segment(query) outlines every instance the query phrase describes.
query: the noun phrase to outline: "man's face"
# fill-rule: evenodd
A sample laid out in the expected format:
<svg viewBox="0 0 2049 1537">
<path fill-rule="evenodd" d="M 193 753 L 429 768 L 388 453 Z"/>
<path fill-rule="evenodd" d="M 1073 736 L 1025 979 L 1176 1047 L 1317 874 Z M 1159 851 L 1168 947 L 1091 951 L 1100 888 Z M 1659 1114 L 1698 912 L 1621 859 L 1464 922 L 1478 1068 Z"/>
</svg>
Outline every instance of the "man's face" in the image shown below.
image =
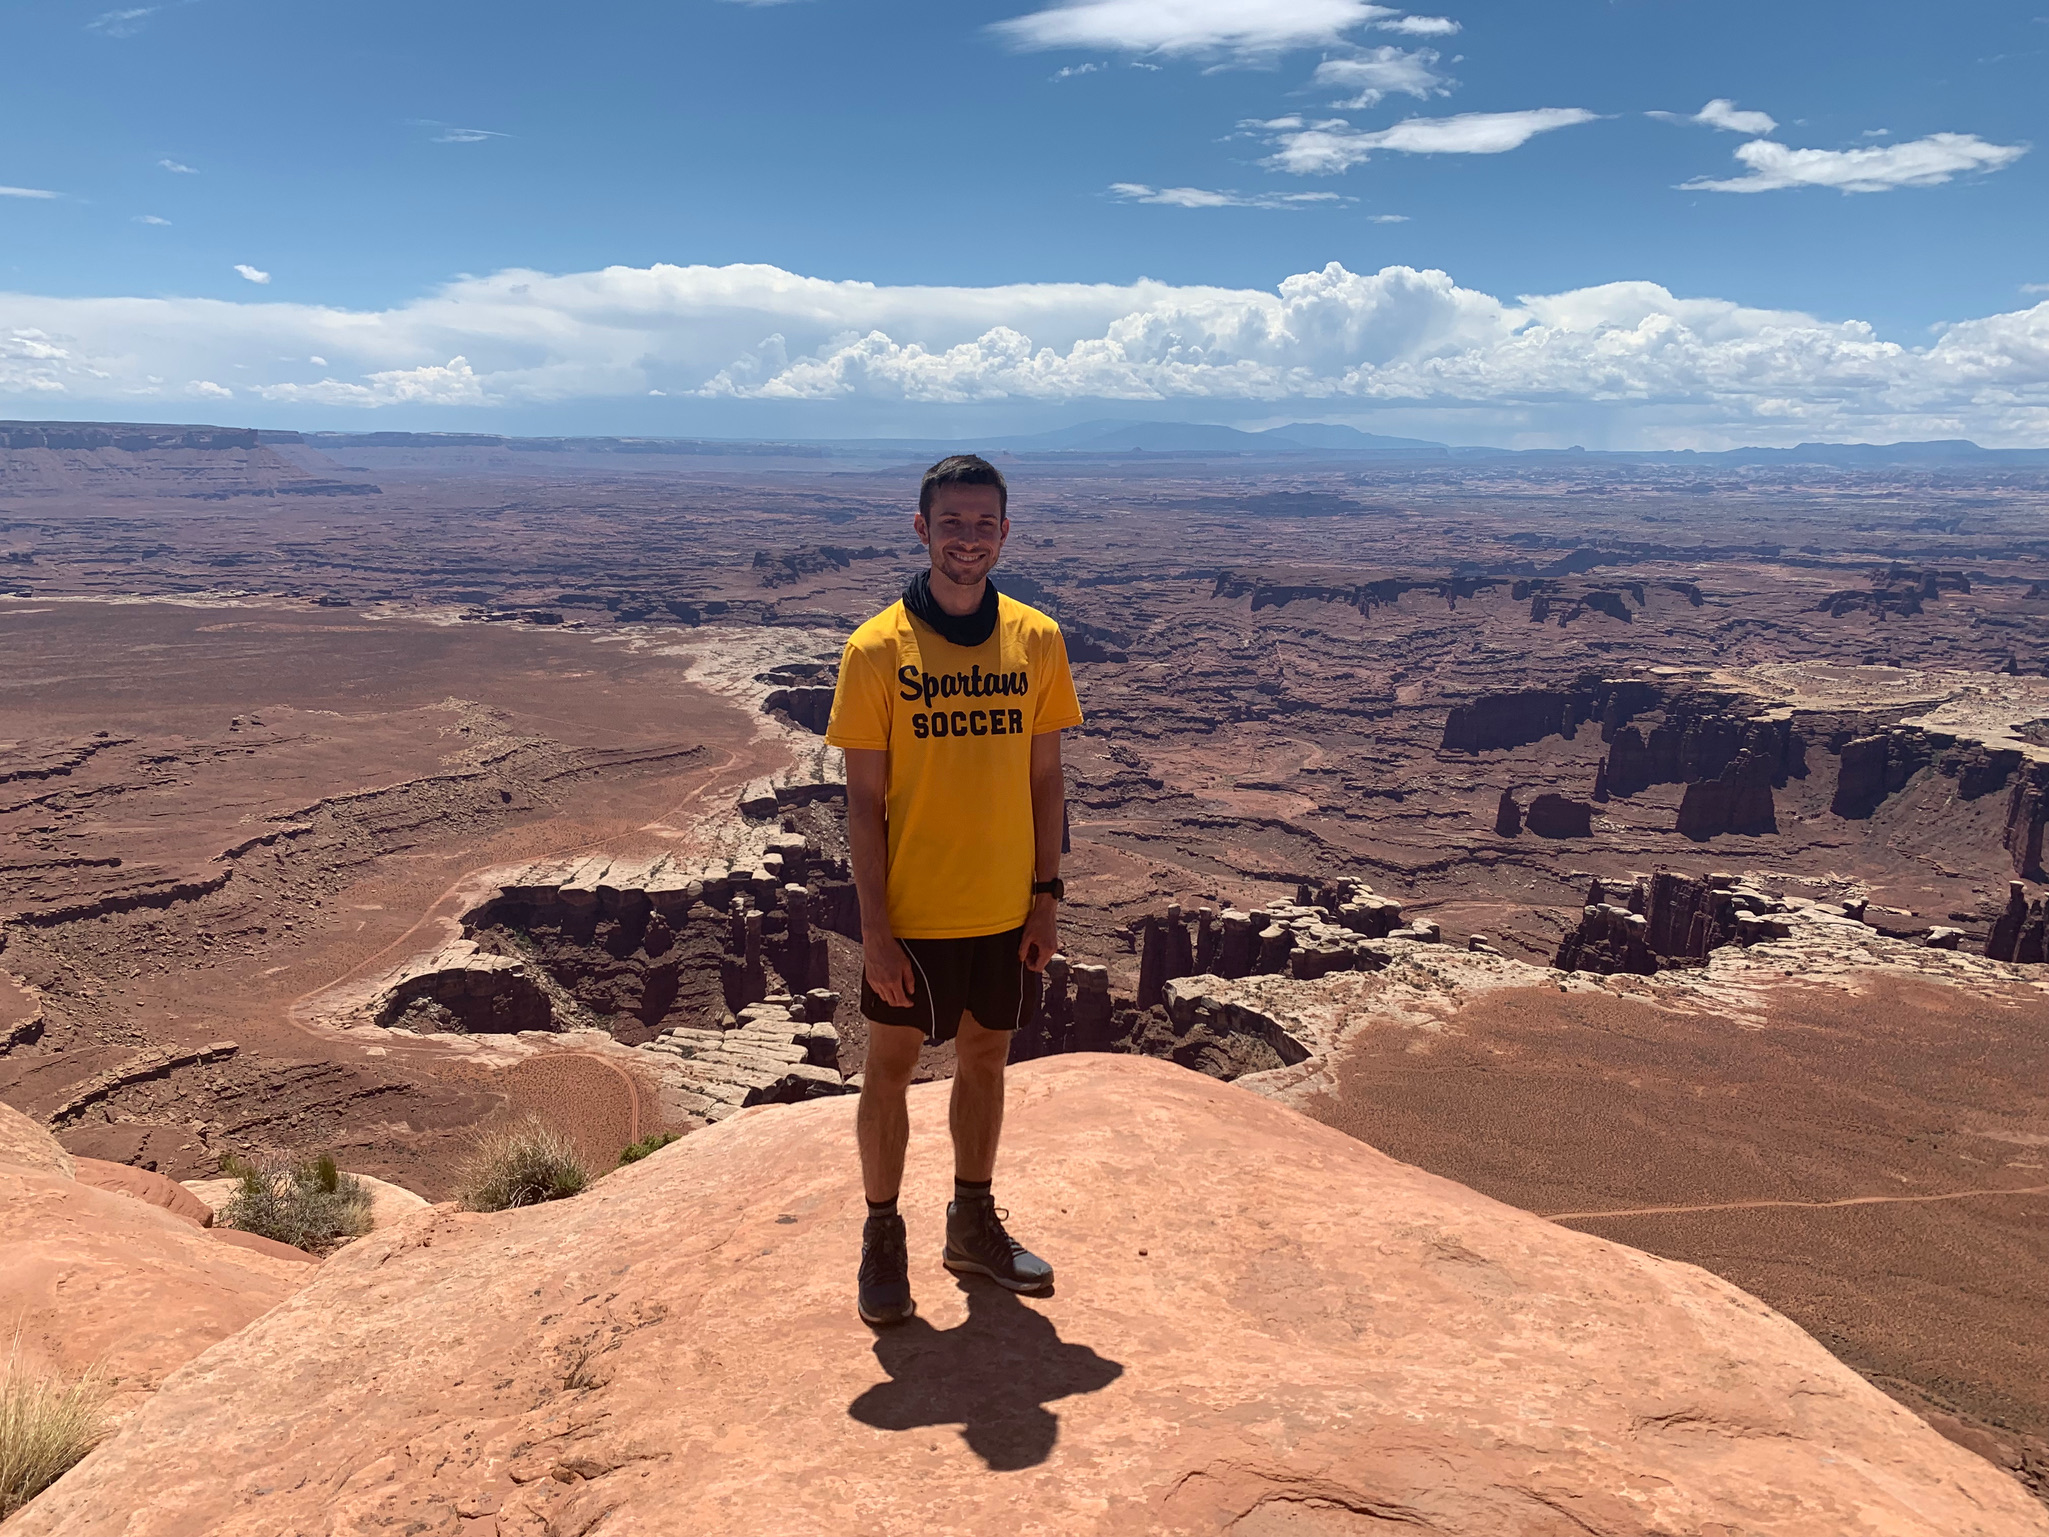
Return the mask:
<svg viewBox="0 0 2049 1537">
<path fill-rule="evenodd" d="M 917 515 L 914 524 L 919 539 L 930 551 L 933 568 L 950 581 L 970 587 L 984 579 L 995 566 L 1009 529 L 1002 512 L 1000 493 L 994 486 L 957 485 L 941 487 L 934 494 L 930 513 Z"/>
</svg>

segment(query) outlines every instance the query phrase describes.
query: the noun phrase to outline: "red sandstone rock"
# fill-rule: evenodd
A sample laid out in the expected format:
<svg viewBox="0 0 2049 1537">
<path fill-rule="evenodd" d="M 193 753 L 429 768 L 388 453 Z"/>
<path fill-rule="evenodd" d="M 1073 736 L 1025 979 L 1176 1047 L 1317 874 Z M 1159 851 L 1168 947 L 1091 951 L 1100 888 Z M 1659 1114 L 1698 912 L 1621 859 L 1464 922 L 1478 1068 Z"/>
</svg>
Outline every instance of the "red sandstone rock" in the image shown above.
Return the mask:
<svg viewBox="0 0 2049 1537">
<path fill-rule="evenodd" d="M 202 1228 L 212 1227 L 214 1219 L 213 1210 L 182 1185 L 160 1173 L 102 1160 L 81 1157 L 75 1159 L 77 1181 L 83 1185 L 130 1196 L 165 1210 Z"/>
<path fill-rule="evenodd" d="M 75 1175 L 75 1160 L 41 1124 L 4 1103 L 0 1103 L 0 1166 L 9 1165 L 70 1178 Z"/>
<path fill-rule="evenodd" d="M 320 1264 L 319 1257 L 290 1245 L 258 1234 L 222 1226 L 209 1229 L 209 1235 L 223 1243 L 245 1251 L 281 1261 L 305 1264 Z"/>
<path fill-rule="evenodd" d="M 272 1307 L 305 1280 L 311 1268 L 231 1247 L 166 1209 L 44 1171 L 0 1162 L 0 1320 L 20 1329 L 24 1351 L 37 1364 L 72 1376 L 100 1360 L 117 1394 L 113 1408 L 122 1413 L 193 1357 Z"/>
<path fill-rule="evenodd" d="M 2049 1518 L 2010 1476 L 1942 1438 L 1752 1297 L 1705 1273 L 1564 1229 L 1402 1164 L 1263 1098 L 1145 1058 L 1086 1055 L 1031 1062 L 1016 1072 L 999 1190 L 1017 1229 L 1060 1268 L 1057 1297 L 1021 1300 L 981 1282 L 956 1285 L 936 1264 L 947 1164 L 941 1086 L 915 1088 L 908 1210 L 921 1319 L 876 1336 L 854 1320 L 850 1296 L 862 1206 L 852 1153 L 853 1103 L 838 1098 L 742 1113 L 606 1178 L 576 1200 L 490 1216 L 437 1210 L 343 1249 L 290 1301 L 191 1365 L 105 1446 L 17 1519 L 15 1537 L 271 1537 L 280 1532 L 397 1530 L 478 1537 L 533 1533 L 1361 1533 L 1379 1526 L 1478 1537 L 1743 1533 L 1747 1537 L 2043 1537 Z"/>
</svg>

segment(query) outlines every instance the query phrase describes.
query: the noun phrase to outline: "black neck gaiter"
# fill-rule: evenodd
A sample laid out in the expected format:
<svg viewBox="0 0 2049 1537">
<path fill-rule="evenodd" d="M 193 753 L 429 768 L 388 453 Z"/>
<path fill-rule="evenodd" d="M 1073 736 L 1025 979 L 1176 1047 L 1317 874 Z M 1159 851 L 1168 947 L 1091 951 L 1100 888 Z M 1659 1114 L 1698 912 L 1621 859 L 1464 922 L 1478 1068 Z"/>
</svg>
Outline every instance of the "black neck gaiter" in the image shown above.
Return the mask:
<svg viewBox="0 0 2049 1537">
<path fill-rule="evenodd" d="M 908 612 L 951 644 L 966 648 L 978 647 L 989 640 L 995 629 L 998 615 L 998 591 L 993 581 L 986 581 L 983 602 L 973 614 L 957 617 L 943 609 L 931 591 L 928 569 L 918 573 L 904 588 L 902 599 Z"/>
</svg>

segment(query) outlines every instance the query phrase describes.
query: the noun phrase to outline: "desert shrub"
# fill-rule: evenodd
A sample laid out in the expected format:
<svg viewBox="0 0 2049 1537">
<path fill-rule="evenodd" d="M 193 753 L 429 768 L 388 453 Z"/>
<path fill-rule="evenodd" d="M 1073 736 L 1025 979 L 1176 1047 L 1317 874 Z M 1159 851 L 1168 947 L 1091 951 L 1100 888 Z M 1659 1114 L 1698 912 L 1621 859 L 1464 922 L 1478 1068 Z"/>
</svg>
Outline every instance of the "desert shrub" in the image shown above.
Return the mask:
<svg viewBox="0 0 2049 1537">
<path fill-rule="evenodd" d="M 495 1211 L 531 1205 L 579 1194 L 589 1182 L 591 1175 L 573 1142 L 535 1117 L 529 1116 L 481 1135 L 461 1171 L 457 1200 L 462 1210 Z"/>
<path fill-rule="evenodd" d="M 638 1161 L 664 1146 L 679 1139 L 681 1133 L 663 1132 L 648 1136 L 630 1144 L 621 1151 L 618 1160 L 619 1167 Z"/>
<path fill-rule="evenodd" d="M 108 1432 L 103 1412 L 108 1390 L 97 1366 L 67 1386 L 56 1378 L 29 1372 L 20 1360 L 18 1335 L 0 1379 L 0 1521 L 25 1505 L 81 1460 Z"/>
<path fill-rule="evenodd" d="M 241 1181 L 217 1217 L 223 1225 L 263 1236 L 318 1254 L 371 1230 L 371 1195 L 356 1177 L 340 1172 L 331 1156 L 324 1155 L 307 1163 L 273 1159 L 255 1164 L 237 1159 L 223 1159 L 222 1170 Z"/>
</svg>

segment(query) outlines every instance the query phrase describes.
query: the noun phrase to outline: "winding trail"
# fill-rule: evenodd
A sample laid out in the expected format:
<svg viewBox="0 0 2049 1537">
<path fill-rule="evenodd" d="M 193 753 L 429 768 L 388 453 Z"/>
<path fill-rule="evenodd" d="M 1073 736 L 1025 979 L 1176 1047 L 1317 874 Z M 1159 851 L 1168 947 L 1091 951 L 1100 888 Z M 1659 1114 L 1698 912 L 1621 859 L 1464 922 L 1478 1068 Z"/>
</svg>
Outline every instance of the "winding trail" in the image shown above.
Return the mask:
<svg viewBox="0 0 2049 1537">
<path fill-rule="evenodd" d="M 1918 1195 L 1869 1195 L 1822 1201 L 1771 1199 L 1690 1205 L 1655 1206 L 1624 1209 L 1541 1214 L 1555 1222 L 1646 1216 L 1781 1208 L 1819 1210 L 1869 1205 L 1931 1203 L 1981 1197 L 2049 1194 L 2049 1184 L 2024 1187 L 1976 1189 Z"/>
</svg>

